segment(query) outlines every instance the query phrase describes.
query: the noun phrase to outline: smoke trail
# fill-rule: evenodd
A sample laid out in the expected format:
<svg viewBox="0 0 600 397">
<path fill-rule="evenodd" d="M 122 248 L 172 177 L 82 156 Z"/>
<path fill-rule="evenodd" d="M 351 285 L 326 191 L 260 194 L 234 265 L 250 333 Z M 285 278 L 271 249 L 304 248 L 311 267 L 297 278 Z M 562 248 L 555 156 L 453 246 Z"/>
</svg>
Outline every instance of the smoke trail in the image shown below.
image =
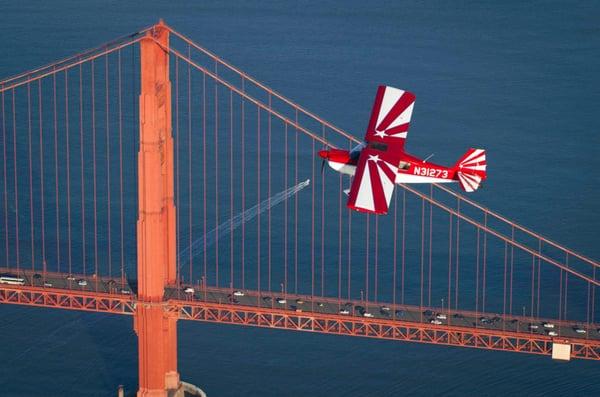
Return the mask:
<svg viewBox="0 0 600 397">
<path fill-rule="evenodd" d="M 188 263 L 190 259 L 202 254 L 207 248 L 211 246 L 219 239 L 232 232 L 244 223 L 253 219 L 260 214 L 293 196 L 310 184 L 310 179 L 307 180 L 274 195 L 267 199 L 224 222 L 208 232 L 203 236 L 193 241 L 191 245 L 179 253 L 179 268 Z M 203 244 L 206 237 L 206 245 Z"/>
</svg>

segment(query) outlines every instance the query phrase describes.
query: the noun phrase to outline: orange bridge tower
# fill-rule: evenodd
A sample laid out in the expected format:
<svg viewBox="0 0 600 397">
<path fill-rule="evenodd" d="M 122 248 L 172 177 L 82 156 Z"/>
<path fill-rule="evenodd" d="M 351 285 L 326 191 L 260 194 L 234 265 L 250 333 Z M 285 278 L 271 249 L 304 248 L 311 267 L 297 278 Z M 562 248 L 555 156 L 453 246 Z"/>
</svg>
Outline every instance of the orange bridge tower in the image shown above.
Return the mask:
<svg viewBox="0 0 600 397">
<path fill-rule="evenodd" d="M 162 397 L 167 395 L 167 390 L 179 389 L 180 382 L 177 367 L 177 318 L 175 313 L 170 313 L 163 301 L 165 285 L 176 283 L 176 211 L 174 203 L 174 183 L 173 142 L 171 120 L 171 86 L 169 78 L 169 32 L 161 20 L 141 41 L 141 91 L 139 99 L 140 123 L 140 145 L 138 157 L 138 207 L 137 236 L 138 301 L 135 314 L 134 327 L 138 337 L 139 373 L 139 386 L 138 397 Z"/>
</svg>

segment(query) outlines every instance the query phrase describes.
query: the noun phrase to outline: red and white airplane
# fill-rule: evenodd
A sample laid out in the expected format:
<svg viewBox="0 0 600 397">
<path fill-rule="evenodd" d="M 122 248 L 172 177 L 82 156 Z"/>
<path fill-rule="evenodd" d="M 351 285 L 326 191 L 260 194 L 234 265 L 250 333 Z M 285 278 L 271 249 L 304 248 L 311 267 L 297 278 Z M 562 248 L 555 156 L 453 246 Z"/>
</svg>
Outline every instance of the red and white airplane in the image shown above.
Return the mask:
<svg viewBox="0 0 600 397">
<path fill-rule="evenodd" d="M 415 95 L 409 92 L 386 86 L 379 86 L 365 138 L 365 141 L 350 151 L 335 149 L 319 151 L 319 156 L 326 160 L 331 168 L 344 174 L 354 176 L 349 192 L 348 207 L 358 211 L 379 214 L 387 213 L 395 183 L 441 183 L 458 182 L 466 192 L 474 192 L 486 177 L 486 158 L 484 149 L 469 149 L 453 167 L 444 167 L 413 156 L 404 151 L 404 146 L 414 105 Z"/>
</svg>

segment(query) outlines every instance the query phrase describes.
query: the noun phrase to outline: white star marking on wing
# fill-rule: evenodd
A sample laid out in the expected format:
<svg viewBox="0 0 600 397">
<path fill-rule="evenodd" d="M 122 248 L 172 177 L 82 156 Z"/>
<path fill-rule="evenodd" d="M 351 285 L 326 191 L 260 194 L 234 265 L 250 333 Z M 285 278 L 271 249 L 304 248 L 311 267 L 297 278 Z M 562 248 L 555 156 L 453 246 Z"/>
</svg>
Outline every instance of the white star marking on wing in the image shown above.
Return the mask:
<svg viewBox="0 0 600 397">
<path fill-rule="evenodd" d="M 386 131 L 378 131 L 375 133 L 375 137 L 376 136 L 383 138 L 388 135 L 384 132 Z"/>
<path fill-rule="evenodd" d="M 380 155 L 369 155 L 369 157 L 368 161 L 373 161 L 377 162 L 380 161 L 379 156 Z"/>
</svg>

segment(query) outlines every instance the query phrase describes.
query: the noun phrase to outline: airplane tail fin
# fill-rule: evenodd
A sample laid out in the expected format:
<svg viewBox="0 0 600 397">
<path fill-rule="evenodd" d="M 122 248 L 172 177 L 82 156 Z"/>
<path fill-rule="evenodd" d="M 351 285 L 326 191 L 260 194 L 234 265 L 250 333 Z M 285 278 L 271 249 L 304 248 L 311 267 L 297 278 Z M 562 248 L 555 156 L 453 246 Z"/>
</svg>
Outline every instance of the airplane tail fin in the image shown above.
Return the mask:
<svg viewBox="0 0 600 397">
<path fill-rule="evenodd" d="M 459 182 L 463 190 L 467 192 L 473 192 L 479 187 L 482 181 L 486 179 L 486 157 L 485 150 L 471 148 L 462 156 L 454 166 L 456 178 Z"/>
</svg>

